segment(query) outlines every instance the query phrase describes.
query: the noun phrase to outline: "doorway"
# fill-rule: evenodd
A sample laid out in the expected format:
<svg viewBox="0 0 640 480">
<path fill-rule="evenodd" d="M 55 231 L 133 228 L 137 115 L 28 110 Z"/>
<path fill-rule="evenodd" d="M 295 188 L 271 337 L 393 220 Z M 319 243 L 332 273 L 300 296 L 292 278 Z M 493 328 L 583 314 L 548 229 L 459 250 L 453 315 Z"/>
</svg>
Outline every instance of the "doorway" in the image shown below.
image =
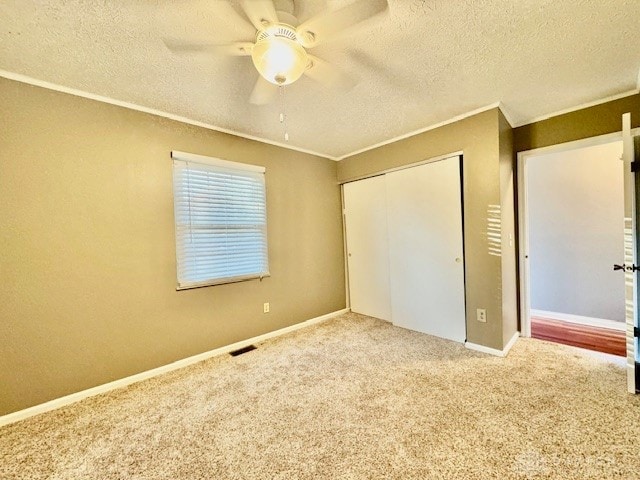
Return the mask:
<svg viewBox="0 0 640 480">
<path fill-rule="evenodd" d="M 621 136 L 617 134 L 518 154 L 520 231 L 522 331 L 527 336 L 621 356 L 626 353 L 625 324 L 625 290 L 624 277 L 613 270 L 613 265 L 624 258 L 624 184 Z"/>
</svg>

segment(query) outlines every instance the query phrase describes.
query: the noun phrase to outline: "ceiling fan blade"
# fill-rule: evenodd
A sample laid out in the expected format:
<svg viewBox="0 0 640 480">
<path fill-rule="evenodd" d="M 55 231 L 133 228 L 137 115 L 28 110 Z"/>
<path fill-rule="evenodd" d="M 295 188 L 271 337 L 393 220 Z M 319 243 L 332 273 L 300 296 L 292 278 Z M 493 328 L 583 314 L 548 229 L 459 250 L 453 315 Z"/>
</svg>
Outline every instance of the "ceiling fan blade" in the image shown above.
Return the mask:
<svg viewBox="0 0 640 480">
<path fill-rule="evenodd" d="M 255 28 L 230 4 L 228 0 L 216 0 L 213 4 L 217 19 L 224 23 L 230 28 L 242 36 L 239 38 L 251 38 L 255 36 Z"/>
<path fill-rule="evenodd" d="M 279 87 L 269 82 L 261 76 L 259 76 L 253 89 L 250 96 L 250 103 L 256 105 L 263 105 L 268 104 L 274 101 L 278 94 L 278 89 Z"/>
<path fill-rule="evenodd" d="M 356 24 L 384 11 L 388 8 L 387 0 L 357 0 L 357 1 L 340 9 L 327 11 L 316 16 L 304 22 L 297 28 L 297 32 L 299 40 L 305 48 L 311 48 L 328 39 L 333 35 L 338 33 Z"/>
<path fill-rule="evenodd" d="M 194 54 L 203 53 L 230 56 L 247 56 L 251 55 L 254 43 L 249 42 L 237 42 L 230 44 L 221 45 L 217 44 L 201 43 L 189 43 L 171 39 L 163 39 L 165 46 L 172 52 L 178 54 Z"/>
<path fill-rule="evenodd" d="M 270 24 L 278 23 L 278 17 L 272 0 L 243 0 L 241 4 L 247 16 L 258 32 Z"/>
<path fill-rule="evenodd" d="M 327 62 L 319 58 L 312 55 L 308 55 L 311 64 L 304 73 L 307 76 L 327 87 L 332 88 L 338 88 L 348 90 L 355 86 L 356 82 L 353 78 L 340 72 L 333 66 Z"/>
</svg>

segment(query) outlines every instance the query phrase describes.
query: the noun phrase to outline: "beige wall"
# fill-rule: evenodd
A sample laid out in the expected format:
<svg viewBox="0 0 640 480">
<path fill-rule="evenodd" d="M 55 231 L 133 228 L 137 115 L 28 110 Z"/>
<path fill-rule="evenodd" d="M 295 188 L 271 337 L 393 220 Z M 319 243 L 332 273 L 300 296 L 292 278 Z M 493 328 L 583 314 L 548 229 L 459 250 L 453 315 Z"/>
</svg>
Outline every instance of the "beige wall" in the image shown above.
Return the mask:
<svg viewBox="0 0 640 480">
<path fill-rule="evenodd" d="M 623 113 L 632 112 L 632 128 L 640 127 L 640 94 L 635 94 L 627 97 L 554 117 L 541 121 L 522 126 L 514 129 L 514 151 L 519 152 L 597 136 L 622 131 L 622 118 Z"/>
<path fill-rule="evenodd" d="M 113 106 L 0 79 L 0 245 L 0 414 L 4 414 L 193 355 L 343 308 L 345 304 L 344 269 L 340 198 L 335 162 Z M 171 149 L 266 166 L 270 278 L 177 292 L 172 193 Z M 271 302 L 271 314 L 262 314 L 262 302 Z"/>
<path fill-rule="evenodd" d="M 487 233 L 489 210 L 492 206 L 500 205 L 502 201 L 500 166 L 500 111 L 496 108 L 445 126 L 344 159 L 338 165 L 338 179 L 343 182 L 434 157 L 458 151 L 464 151 L 463 170 L 464 224 L 467 326 L 467 338 L 470 342 L 501 350 L 505 344 L 503 326 L 503 289 L 502 284 L 503 268 L 501 256 L 490 255 Z M 476 320 L 476 308 L 487 309 L 487 323 L 481 323 Z M 508 215 L 508 205 L 502 208 L 502 215 Z M 508 274 L 515 277 L 515 272 Z"/>
<path fill-rule="evenodd" d="M 499 120 L 500 190 L 502 210 L 501 209 L 502 239 L 502 308 L 503 330 L 503 343 L 505 346 L 518 330 L 518 289 L 516 243 L 514 172 L 515 168 L 513 153 L 513 130 L 504 115 L 500 111 Z"/>
</svg>

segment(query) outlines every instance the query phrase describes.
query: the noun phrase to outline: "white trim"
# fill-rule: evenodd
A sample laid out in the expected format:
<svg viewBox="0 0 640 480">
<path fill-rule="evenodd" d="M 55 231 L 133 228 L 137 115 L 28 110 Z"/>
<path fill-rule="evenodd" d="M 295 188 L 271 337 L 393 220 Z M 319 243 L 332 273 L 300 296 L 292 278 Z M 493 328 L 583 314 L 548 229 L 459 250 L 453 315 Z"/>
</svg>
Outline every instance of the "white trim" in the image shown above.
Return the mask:
<svg viewBox="0 0 640 480">
<path fill-rule="evenodd" d="M 339 159 L 333 156 L 294 146 L 286 143 L 282 143 L 233 130 L 220 127 L 210 124 L 185 117 L 123 101 L 60 85 L 37 79 L 20 74 L 3 70 L 0 70 L 0 77 L 39 87 L 105 103 L 141 112 L 166 118 L 172 120 L 191 125 L 252 140 L 271 145 L 336 161 Z"/>
<path fill-rule="evenodd" d="M 624 263 L 635 265 L 637 261 L 637 238 L 636 238 L 638 215 L 636 207 L 636 175 L 630 167 L 636 158 L 634 139 L 635 135 L 631 129 L 631 113 L 625 113 L 622 117 L 623 143 L 624 187 L 625 210 L 624 227 Z M 638 359 L 638 342 L 633 331 L 638 324 L 638 291 L 637 274 L 625 270 L 625 313 L 627 330 L 626 334 L 627 366 L 627 384 L 629 393 L 636 394 L 639 387 L 636 383 L 636 363 Z"/>
<path fill-rule="evenodd" d="M 491 110 L 500 107 L 500 103 L 497 102 L 490 105 L 462 114 L 439 123 L 435 124 L 395 137 L 389 139 L 367 147 L 349 153 L 336 158 L 336 160 L 340 161 L 349 157 L 393 143 L 411 137 L 442 127 Z"/>
<path fill-rule="evenodd" d="M 503 349 L 504 355 L 505 356 L 508 354 L 511 349 L 515 344 L 520 336 L 520 332 L 516 331 L 512 337 L 507 343 Z"/>
<path fill-rule="evenodd" d="M 266 271 L 242 276 L 218 278 L 214 280 L 208 280 L 200 282 L 177 282 L 176 291 L 190 290 L 190 289 L 236 283 L 245 282 L 243 281 L 259 280 L 261 281 L 265 278 L 271 277 L 270 272 Z"/>
<path fill-rule="evenodd" d="M 340 161 L 352 156 L 371 150 L 438 128 L 448 125 L 496 108 L 500 109 L 510 125 L 514 128 L 544 120 L 560 115 L 576 111 L 634 95 L 640 93 L 640 71 L 639 74 L 639 85 L 637 89 L 632 90 L 590 102 L 523 121 L 519 122 L 514 122 L 512 116 L 504 104 L 500 101 L 454 117 L 444 121 L 389 139 L 335 158 L 335 160 Z"/>
<path fill-rule="evenodd" d="M 349 280 L 348 257 L 347 232 L 346 229 L 346 210 L 344 192 L 344 184 L 339 184 L 341 200 L 341 214 L 342 222 L 343 244 L 343 254 L 345 281 L 345 287 L 346 307 L 350 309 L 351 308 L 350 297 Z"/>
<path fill-rule="evenodd" d="M 518 152 L 518 158 L 522 157 L 528 157 L 544 155 L 568 151 L 611 143 L 617 141 L 622 141 L 623 137 L 621 131 L 611 133 L 577 140 L 548 146 L 520 152 Z M 633 136 L 640 134 L 640 128 L 636 128 L 631 131 Z"/>
<path fill-rule="evenodd" d="M 416 162 L 387 169 L 345 180 L 339 181 L 342 185 L 353 182 L 397 171 L 415 167 L 455 157 L 459 157 L 463 156 L 463 151 L 456 151 L 458 152 L 448 153 Z"/>
<path fill-rule="evenodd" d="M 336 156 L 323 153 L 270 140 L 260 137 L 217 126 L 185 117 L 119 100 L 33 78 L 28 76 L 0 69 L 0 77 L 43 88 L 126 108 L 166 118 L 172 120 L 244 138 L 279 147 L 324 158 L 335 161 L 339 161 L 351 156 L 431 130 L 450 124 L 495 108 L 499 108 L 501 104 L 499 102 L 465 113 L 444 121 L 373 145 L 344 155 Z"/>
<path fill-rule="evenodd" d="M 528 248 L 528 210 L 525 205 L 528 205 L 528 193 L 527 184 L 525 180 L 526 172 L 526 160 L 528 157 L 525 152 L 518 152 L 516 169 L 517 173 L 518 218 L 518 252 L 519 257 L 518 261 L 520 301 L 520 311 L 521 333 L 522 337 L 531 337 L 530 304 L 529 271 Z"/>
<path fill-rule="evenodd" d="M 616 321 L 608 319 L 597 318 L 563 313 L 531 309 L 529 314 L 532 316 L 546 319 L 555 320 L 571 323 L 584 325 L 620 331 L 626 331 L 626 323 L 623 321 Z"/>
<path fill-rule="evenodd" d="M 372 145 L 343 155 L 335 156 L 283 143 L 225 128 L 196 120 L 128 102 L 56 84 L 24 75 L 0 69 L 0 77 L 43 88 L 97 101 L 153 115 L 215 131 L 228 134 L 271 145 L 336 161 L 340 161 L 349 157 L 435 129 L 444 126 L 463 120 L 467 118 L 496 108 L 500 109 L 507 120 L 513 128 L 545 120 L 553 117 L 616 100 L 640 93 L 640 69 L 638 76 L 638 85 L 636 89 L 566 109 L 519 122 L 514 122 L 503 102 L 497 102 L 462 114 L 449 119 Z"/>
<path fill-rule="evenodd" d="M 261 166 L 225 160 L 213 157 L 177 151 L 171 151 L 171 158 L 178 161 L 190 162 L 197 163 L 219 167 L 228 169 L 257 172 L 258 173 L 265 173 L 265 167 Z"/>
<path fill-rule="evenodd" d="M 635 365 L 627 365 L 626 371 L 627 375 L 627 392 L 630 394 L 636 394 L 635 376 Z"/>
<path fill-rule="evenodd" d="M 638 88 L 607 97 L 597 100 L 585 103 L 572 107 L 536 117 L 520 122 L 511 125 L 515 128 L 526 125 L 546 120 L 556 116 L 562 115 L 602 104 L 634 95 L 640 93 L 640 73 L 639 75 L 639 83 Z"/>
<path fill-rule="evenodd" d="M 511 339 L 510 339 L 502 350 L 495 349 L 481 345 L 472 343 L 467 341 L 464 345 L 468 349 L 500 357 L 506 357 L 513 346 L 517 341 L 520 336 L 520 332 L 515 332 Z"/>
<path fill-rule="evenodd" d="M 531 157 L 567 151 L 610 143 L 623 140 L 622 132 L 614 132 L 614 133 L 543 147 L 517 153 L 517 183 L 518 205 L 518 243 L 519 257 L 520 307 L 521 333 L 523 337 L 531 337 L 530 300 L 529 262 L 528 255 L 529 249 L 528 234 L 529 230 L 528 209 L 528 193 L 526 179 L 526 161 Z M 640 128 L 632 130 L 636 134 L 640 134 Z"/>
<path fill-rule="evenodd" d="M 269 339 L 287 334 L 325 321 L 348 312 L 348 308 L 333 312 L 287 327 L 196 355 L 159 367 L 78 392 L 18 411 L 0 417 L 0 427 L 6 425 L 17 422 L 36 415 L 63 407 L 93 396 L 117 389 L 179 369 L 183 368 L 219 355 L 243 348 L 252 344 L 261 343 Z"/>
<path fill-rule="evenodd" d="M 499 108 L 506 119 L 512 128 L 516 124 L 513 120 L 513 118 L 509 111 L 506 107 L 502 102 L 499 102 Z"/>
<path fill-rule="evenodd" d="M 637 83 L 636 88 L 637 88 L 639 92 L 640 90 L 640 69 L 639 67 L 637 79 Z"/>
</svg>

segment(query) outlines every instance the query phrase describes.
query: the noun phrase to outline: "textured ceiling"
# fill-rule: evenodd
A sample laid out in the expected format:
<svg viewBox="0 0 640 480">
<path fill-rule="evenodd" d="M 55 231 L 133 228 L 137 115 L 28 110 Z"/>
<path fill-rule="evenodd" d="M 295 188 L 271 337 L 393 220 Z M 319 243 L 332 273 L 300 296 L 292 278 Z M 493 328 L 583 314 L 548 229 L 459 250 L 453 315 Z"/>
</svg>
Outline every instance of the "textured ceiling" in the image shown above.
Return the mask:
<svg viewBox="0 0 640 480">
<path fill-rule="evenodd" d="M 389 0 L 388 12 L 363 23 L 310 51 L 359 81 L 350 91 L 328 90 L 306 77 L 286 88 L 284 98 L 291 146 L 338 158 L 380 142 L 418 130 L 500 101 L 514 125 L 556 111 L 636 89 L 640 64 L 640 0 Z M 279 118 L 280 102 L 264 106 L 251 105 L 247 100 L 258 75 L 249 57 L 177 56 L 168 51 L 161 39 L 167 37 L 190 41 L 221 42 L 254 39 L 254 32 L 221 16 L 221 0 L 112 0 L 3 0 L 0 4 L 0 69 L 48 82 L 166 112 L 270 141 L 285 143 Z M 350 0 L 296 0 L 297 16 L 302 21 L 326 8 L 336 8 L 349 4 Z"/>
</svg>

